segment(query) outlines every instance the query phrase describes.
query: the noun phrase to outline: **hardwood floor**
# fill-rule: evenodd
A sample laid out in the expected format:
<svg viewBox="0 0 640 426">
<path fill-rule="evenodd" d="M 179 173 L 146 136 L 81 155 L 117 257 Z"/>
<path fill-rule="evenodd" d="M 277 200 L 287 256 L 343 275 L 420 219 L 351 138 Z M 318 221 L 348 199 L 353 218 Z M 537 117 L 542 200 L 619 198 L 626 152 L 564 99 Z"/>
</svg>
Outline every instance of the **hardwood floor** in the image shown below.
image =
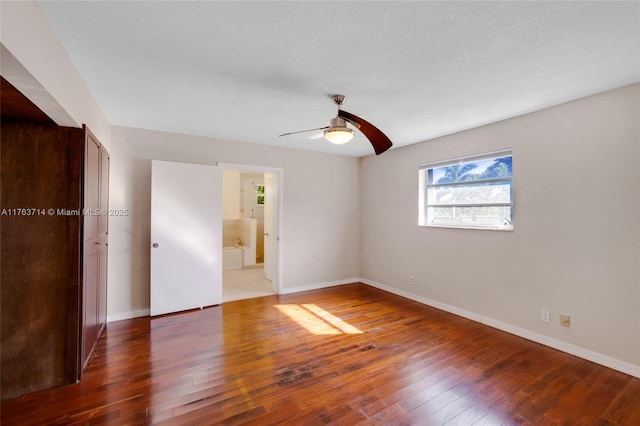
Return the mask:
<svg viewBox="0 0 640 426">
<path fill-rule="evenodd" d="M 110 323 L 81 383 L 35 393 L 2 403 L 2 425 L 83 424 L 215 424 L 302 425 L 329 424 L 352 425 L 498 425 L 502 424 L 569 425 L 640 425 L 640 380 L 601 366 L 491 328 L 361 284 L 354 284 L 309 292 L 244 300 L 202 310 L 151 319 L 143 318 Z"/>
</svg>

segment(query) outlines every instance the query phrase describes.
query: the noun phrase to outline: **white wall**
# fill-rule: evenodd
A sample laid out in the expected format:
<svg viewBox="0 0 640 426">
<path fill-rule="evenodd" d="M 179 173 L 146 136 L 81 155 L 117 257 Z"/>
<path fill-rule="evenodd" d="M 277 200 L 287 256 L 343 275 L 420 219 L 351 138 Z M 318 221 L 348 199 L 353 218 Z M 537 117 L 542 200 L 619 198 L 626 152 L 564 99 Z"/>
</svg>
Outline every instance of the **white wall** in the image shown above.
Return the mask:
<svg viewBox="0 0 640 426">
<path fill-rule="evenodd" d="M 2 58 L 2 75 L 60 125 L 78 127 L 86 124 L 108 150 L 110 146 L 110 138 L 111 126 L 76 67 L 37 3 L 33 1 L 15 2 L 1 1 L 0 6 L 0 39 L 4 48 Z"/>
<path fill-rule="evenodd" d="M 110 209 L 130 209 L 129 217 L 110 217 L 110 248 L 109 252 L 108 313 L 111 320 L 144 314 L 149 307 L 150 180 L 152 159 L 209 164 L 219 162 L 283 168 L 283 187 L 280 193 L 283 198 L 283 228 L 280 233 L 283 250 L 283 264 L 282 279 L 285 292 L 320 286 L 337 281 L 350 282 L 359 276 L 359 235 L 360 229 L 359 206 L 359 160 L 355 158 L 259 145 L 120 127 L 112 128 L 110 199 Z"/>
<path fill-rule="evenodd" d="M 490 125 L 361 159 L 361 275 L 372 283 L 465 313 L 470 316 L 557 342 L 574 349 L 640 366 L 640 134 L 640 84 L 631 86 Z M 418 227 L 418 164 L 503 149 L 513 148 L 514 192 L 514 232 Z M 558 322 L 559 313 L 571 314 L 571 328 L 562 328 Z M 552 311 L 552 324 L 539 321 L 542 308 Z M 408 285 L 412 274 L 418 279 L 415 286 Z"/>
</svg>

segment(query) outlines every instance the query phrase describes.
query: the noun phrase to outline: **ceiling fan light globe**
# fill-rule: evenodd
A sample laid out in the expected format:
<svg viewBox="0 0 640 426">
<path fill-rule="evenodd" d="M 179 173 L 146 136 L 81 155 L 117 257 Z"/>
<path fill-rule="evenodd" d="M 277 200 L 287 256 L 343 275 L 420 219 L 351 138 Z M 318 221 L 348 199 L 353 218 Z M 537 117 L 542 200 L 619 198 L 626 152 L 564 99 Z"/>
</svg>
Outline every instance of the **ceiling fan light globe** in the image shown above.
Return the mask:
<svg viewBox="0 0 640 426">
<path fill-rule="evenodd" d="M 354 131 L 346 127 L 332 127 L 324 131 L 324 135 L 326 139 L 330 142 L 334 144 L 344 144 L 348 142 L 352 139 L 354 135 Z"/>
</svg>

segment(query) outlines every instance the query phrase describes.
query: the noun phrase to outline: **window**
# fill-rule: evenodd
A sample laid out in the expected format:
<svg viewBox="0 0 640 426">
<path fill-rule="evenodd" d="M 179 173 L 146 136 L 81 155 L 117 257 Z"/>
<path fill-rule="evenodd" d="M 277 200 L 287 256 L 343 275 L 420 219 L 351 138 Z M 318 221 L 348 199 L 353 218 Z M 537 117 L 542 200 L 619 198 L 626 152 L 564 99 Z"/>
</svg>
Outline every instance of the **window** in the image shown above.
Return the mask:
<svg viewBox="0 0 640 426">
<path fill-rule="evenodd" d="M 265 197 L 264 196 L 264 185 L 257 185 L 256 194 L 256 204 L 259 206 L 263 206 L 264 204 Z"/>
<path fill-rule="evenodd" d="M 512 151 L 501 151 L 482 155 L 423 165 L 419 170 L 419 225 L 424 226 L 508 230 L 513 230 Z"/>
</svg>

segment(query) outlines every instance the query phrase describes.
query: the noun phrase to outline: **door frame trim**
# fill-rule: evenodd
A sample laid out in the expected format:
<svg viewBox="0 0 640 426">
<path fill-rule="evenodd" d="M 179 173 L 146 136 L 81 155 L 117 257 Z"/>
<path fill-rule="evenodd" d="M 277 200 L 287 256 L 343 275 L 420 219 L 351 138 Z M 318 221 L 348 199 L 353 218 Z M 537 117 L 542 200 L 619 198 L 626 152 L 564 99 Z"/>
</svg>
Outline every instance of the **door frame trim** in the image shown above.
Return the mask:
<svg viewBox="0 0 640 426">
<path fill-rule="evenodd" d="M 279 167 L 273 167 L 231 163 L 217 162 L 217 166 L 221 167 L 222 171 L 237 171 L 243 173 L 275 173 L 277 177 L 278 192 L 277 193 L 277 216 L 276 221 L 277 225 L 276 276 L 276 288 L 277 294 L 283 294 L 283 288 L 282 274 L 283 268 L 283 245 L 284 241 L 283 236 L 283 218 L 284 214 L 283 205 L 283 181 L 284 169 Z"/>
</svg>

